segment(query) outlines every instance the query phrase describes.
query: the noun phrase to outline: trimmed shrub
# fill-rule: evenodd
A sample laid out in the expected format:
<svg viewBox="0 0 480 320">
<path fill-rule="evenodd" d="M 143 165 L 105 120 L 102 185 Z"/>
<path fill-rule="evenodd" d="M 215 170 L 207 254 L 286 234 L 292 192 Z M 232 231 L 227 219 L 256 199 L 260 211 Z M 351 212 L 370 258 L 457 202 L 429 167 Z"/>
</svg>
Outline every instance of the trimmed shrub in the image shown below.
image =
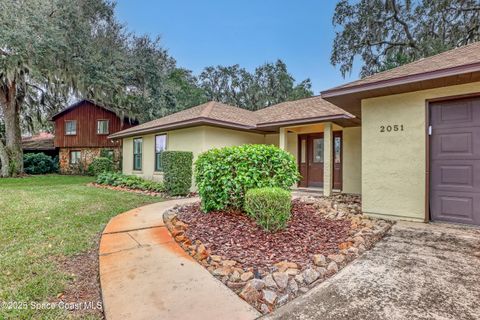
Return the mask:
<svg viewBox="0 0 480 320">
<path fill-rule="evenodd" d="M 195 164 L 195 179 L 202 202 L 202 210 L 206 212 L 224 209 L 228 207 L 243 208 L 245 192 L 251 188 L 277 187 L 288 190 L 299 180 L 300 176 L 295 159 L 291 154 L 272 145 L 244 145 L 240 146 L 228 147 L 218 149 L 213 149 L 201 154 Z"/>
<path fill-rule="evenodd" d="M 108 172 L 104 172 L 97 175 L 96 183 L 103 185 L 119 186 L 134 189 L 147 191 L 160 192 L 164 192 L 165 190 L 163 183 L 150 180 L 143 179 L 139 177 L 134 176 L 124 175 L 120 173 Z"/>
<path fill-rule="evenodd" d="M 114 156 L 114 153 L 112 149 L 101 149 L 100 152 L 100 157 L 108 158 L 112 160 L 113 162 L 114 158 L 113 160 Z"/>
<path fill-rule="evenodd" d="M 276 187 L 268 187 L 264 188 L 259 188 L 251 189 L 246 192 L 245 198 L 244 209 L 248 216 L 254 219 L 256 223 L 268 231 L 273 232 L 277 231 L 286 227 L 286 225 L 291 215 L 291 195 L 289 191 Z"/>
<path fill-rule="evenodd" d="M 88 172 L 90 175 L 94 175 L 96 176 L 101 173 L 106 172 L 113 172 L 114 170 L 114 165 L 113 161 L 109 158 L 105 157 L 96 157 L 88 167 Z"/>
<path fill-rule="evenodd" d="M 183 195 L 187 195 L 190 191 L 192 183 L 193 152 L 177 151 L 163 151 L 161 158 L 162 168 L 164 173 L 164 177 L 163 181 L 165 186 L 166 192 L 170 195 L 174 196 Z"/>
<path fill-rule="evenodd" d="M 57 171 L 58 166 L 55 162 L 55 160 L 51 157 L 43 153 L 28 153 L 24 155 L 24 169 L 25 173 L 30 174 L 42 174 L 53 173 Z"/>
</svg>

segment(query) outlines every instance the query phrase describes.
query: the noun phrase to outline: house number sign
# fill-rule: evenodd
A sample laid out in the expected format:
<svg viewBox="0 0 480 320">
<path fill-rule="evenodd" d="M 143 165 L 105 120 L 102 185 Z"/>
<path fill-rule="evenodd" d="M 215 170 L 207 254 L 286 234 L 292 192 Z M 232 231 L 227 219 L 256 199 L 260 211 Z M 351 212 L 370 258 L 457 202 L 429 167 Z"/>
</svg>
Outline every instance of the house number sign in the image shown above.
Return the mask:
<svg viewBox="0 0 480 320">
<path fill-rule="evenodd" d="M 380 132 L 382 133 L 395 132 L 400 131 L 404 131 L 404 125 L 402 124 L 396 124 L 392 125 L 381 125 L 380 128 Z"/>
</svg>

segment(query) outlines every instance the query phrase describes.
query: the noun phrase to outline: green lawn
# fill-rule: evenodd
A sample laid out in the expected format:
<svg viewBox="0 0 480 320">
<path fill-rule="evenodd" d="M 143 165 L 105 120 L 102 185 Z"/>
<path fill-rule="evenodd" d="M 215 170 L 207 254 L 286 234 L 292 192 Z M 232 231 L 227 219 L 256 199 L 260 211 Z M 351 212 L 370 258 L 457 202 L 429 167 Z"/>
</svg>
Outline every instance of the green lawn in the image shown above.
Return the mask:
<svg viewBox="0 0 480 320">
<path fill-rule="evenodd" d="M 94 241 L 111 217 L 128 210 L 146 204 L 159 201 L 158 198 L 85 186 L 94 179 L 87 177 L 49 175 L 12 179 L 0 179 L 0 315 L 0 319 L 63 319 L 66 315 L 65 311 L 53 310 L 6 310 L 1 304 L 7 302 L 48 302 L 55 298 L 66 286 L 71 278 L 59 266 L 57 260 L 90 250 L 96 245 Z"/>
</svg>

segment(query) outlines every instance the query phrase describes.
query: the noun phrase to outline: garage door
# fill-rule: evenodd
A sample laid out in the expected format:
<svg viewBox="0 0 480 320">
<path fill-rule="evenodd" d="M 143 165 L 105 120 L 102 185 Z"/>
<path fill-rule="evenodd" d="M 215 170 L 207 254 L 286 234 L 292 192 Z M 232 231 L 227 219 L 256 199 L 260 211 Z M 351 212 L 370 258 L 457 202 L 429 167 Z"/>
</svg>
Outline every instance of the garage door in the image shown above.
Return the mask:
<svg viewBox="0 0 480 320">
<path fill-rule="evenodd" d="M 480 225 L 480 98 L 469 98 L 450 101 L 438 102 L 430 104 L 430 122 L 431 126 L 430 149 L 430 212 L 432 220 L 469 224 Z"/>
</svg>

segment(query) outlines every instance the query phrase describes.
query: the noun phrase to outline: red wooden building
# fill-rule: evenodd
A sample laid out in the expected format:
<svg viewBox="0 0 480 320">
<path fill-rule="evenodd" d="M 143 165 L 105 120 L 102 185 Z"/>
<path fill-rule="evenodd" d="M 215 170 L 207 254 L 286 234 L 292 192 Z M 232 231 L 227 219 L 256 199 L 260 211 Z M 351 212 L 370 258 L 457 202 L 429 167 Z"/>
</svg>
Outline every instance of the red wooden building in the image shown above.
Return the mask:
<svg viewBox="0 0 480 320">
<path fill-rule="evenodd" d="M 54 121 L 55 133 L 54 146 L 59 149 L 60 172 L 65 173 L 74 173 L 83 172 L 94 159 L 102 154 L 107 154 L 112 156 L 114 160 L 120 162 L 121 152 L 121 140 L 117 140 L 107 139 L 108 135 L 133 126 L 138 124 L 127 117 L 122 118 L 112 111 L 105 107 L 97 104 L 89 100 L 82 100 L 57 113 L 50 119 Z"/>
</svg>

